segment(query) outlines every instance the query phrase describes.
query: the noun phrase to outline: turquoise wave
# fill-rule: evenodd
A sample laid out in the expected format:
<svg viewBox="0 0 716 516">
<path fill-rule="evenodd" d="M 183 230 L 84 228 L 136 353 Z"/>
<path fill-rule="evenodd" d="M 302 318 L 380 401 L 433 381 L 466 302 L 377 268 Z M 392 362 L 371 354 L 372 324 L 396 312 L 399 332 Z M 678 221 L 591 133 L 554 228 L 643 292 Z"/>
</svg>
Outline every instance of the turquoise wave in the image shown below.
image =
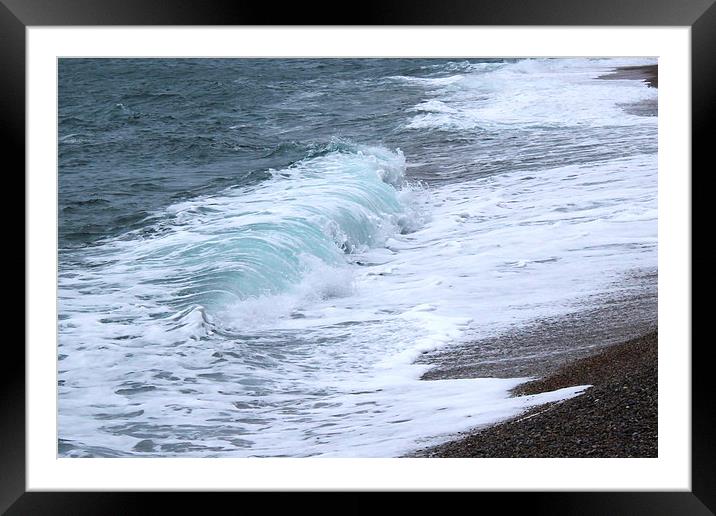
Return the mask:
<svg viewBox="0 0 716 516">
<path fill-rule="evenodd" d="M 169 207 L 153 231 L 130 235 L 106 245 L 101 260 L 119 263 L 110 270 L 149 289 L 148 297 L 161 296 L 161 303 L 180 309 L 198 305 L 211 309 L 233 301 L 285 292 L 298 283 L 319 263 L 331 266 L 344 266 L 348 254 L 382 244 L 393 233 L 410 231 L 415 223 L 409 209 L 400 199 L 404 183 L 405 161 L 402 152 L 376 147 L 364 147 L 338 141 L 332 143 L 323 151 L 283 169 L 270 171 L 271 179 L 254 186 L 232 188 L 216 196 L 197 198 Z"/>
</svg>

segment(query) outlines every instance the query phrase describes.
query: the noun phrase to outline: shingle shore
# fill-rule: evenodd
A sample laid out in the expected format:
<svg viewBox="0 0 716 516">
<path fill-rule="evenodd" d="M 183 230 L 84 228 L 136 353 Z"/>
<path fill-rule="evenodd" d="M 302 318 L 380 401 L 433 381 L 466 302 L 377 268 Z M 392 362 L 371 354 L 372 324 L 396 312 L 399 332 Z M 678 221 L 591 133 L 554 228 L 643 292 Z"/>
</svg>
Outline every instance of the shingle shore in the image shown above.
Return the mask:
<svg viewBox="0 0 716 516">
<path fill-rule="evenodd" d="M 576 398 L 540 406 L 512 420 L 467 434 L 462 438 L 431 448 L 420 450 L 410 456 L 428 457 L 657 457 L 657 331 L 644 336 L 605 348 L 595 355 L 569 363 L 544 378 L 521 385 L 515 391 L 516 395 L 530 394 L 575 385 L 589 384 L 594 385 Z"/>
</svg>

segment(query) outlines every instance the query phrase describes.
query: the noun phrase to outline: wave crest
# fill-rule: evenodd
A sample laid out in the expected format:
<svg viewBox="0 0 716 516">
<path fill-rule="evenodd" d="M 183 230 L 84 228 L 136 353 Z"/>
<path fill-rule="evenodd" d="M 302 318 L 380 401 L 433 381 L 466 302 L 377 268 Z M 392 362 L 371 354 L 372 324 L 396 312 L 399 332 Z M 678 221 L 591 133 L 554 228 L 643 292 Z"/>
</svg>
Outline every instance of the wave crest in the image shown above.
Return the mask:
<svg viewBox="0 0 716 516">
<path fill-rule="evenodd" d="M 199 197 L 168 207 L 158 218 L 156 231 L 130 233 L 97 247 L 91 259 L 98 265 L 90 268 L 92 275 L 101 274 L 104 285 L 122 292 L 127 284 L 133 285 L 129 296 L 169 309 L 169 313 L 193 313 L 192 320 L 202 314 L 202 328 L 206 322 L 206 311 L 213 312 L 248 300 L 302 290 L 301 299 L 308 299 L 306 281 L 315 284 L 319 297 L 344 295 L 350 291 L 341 272 L 327 272 L 327 268 L 339 270 L 346 265 L 345 255 L 381 245 L 393 234 L 413 231 L 419 223 L 409 206 L 410 198 L 400 189 L 404 185 L 405 159 L 401 151 L 356 145 L 336 139 L 319 152 L 284 169 L 270 170 L 270 179 L 254 185 L 230 188 L 219 195 Z M 83 291 L 93 279 L 86 277 L 72 280 Z M 315 270 L 325 277 L 341 277 L 336 281 L 317 281 Z M 190 312 L 196 307 L 202 307 L 201 312 Z M 137 304 L 128 299 L 126 305 Z"/>
</svg>

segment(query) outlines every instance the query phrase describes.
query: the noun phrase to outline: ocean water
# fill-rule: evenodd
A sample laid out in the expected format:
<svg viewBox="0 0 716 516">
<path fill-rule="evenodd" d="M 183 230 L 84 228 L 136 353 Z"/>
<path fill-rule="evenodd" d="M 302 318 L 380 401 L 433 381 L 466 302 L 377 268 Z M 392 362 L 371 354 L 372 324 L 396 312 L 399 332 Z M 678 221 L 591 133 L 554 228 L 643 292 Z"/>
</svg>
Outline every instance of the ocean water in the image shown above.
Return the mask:
<svg viewBox="0 0 716 516">
<path fill-rule="evenodd" d="M 626 272 L 657 267 L 657 116 L 629 107 L 655 104 L 658 92 L 641 81 L 597 79 L 617 66 L 657 63 L 648 59 L 64 59 L 59 62 L 59 191 L 58 380 L 59 456 L 249 457 L 292 456 L 393 457 L 448 438 L 456 432 L 511 417 L 533 405 L 577 395 L 585 386 L 512 399 L 508 391 L 526 378 L 419 381 L 428 366 L 413 363 L 421 353 L 441 346 L 464 345 L 535 320 L 573 311 L 587 300 L 613 292 Z"/>
</svg>

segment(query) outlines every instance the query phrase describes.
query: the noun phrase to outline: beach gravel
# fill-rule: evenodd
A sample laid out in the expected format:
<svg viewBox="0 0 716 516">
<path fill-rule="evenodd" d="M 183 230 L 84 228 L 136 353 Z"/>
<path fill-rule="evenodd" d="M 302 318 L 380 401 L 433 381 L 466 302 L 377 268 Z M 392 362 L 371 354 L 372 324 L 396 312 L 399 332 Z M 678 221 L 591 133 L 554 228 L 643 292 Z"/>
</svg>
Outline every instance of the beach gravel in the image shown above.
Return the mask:
<svg viewBox="0 0 716 516">
<path fill-rule="evenodd" d="M 604 348 L 597 354 L 571 362 L 543 378 L 517 386 L 514 395 L 527 395 L 575 385 L 593 385 L 581 395 L 564 401 L 540 406 L 509 421 L 493 426 L 475 430 L 454 441 L 418 451 L 410 456 L 428 457 L 657 457 L 657 331 L 644 336 Z"/>
</svg>

